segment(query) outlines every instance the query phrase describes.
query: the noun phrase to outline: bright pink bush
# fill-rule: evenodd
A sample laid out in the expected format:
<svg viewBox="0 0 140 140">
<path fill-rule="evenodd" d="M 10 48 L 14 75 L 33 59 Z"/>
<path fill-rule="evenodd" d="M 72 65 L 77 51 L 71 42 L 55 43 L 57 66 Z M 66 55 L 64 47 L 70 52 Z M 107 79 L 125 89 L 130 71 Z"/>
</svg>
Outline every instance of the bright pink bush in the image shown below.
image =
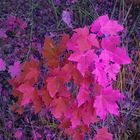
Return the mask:
<svg viewBox="0 0 140 140">
<path fill-rule="evenodd" d="M 59 44 L 55 46 L 54 42 L 50 38 L 46 38 L 42 52 L 43 59 L 39 61 L 32 58 L 29 62 L 24 62 L 22 66 L 22 70 L 21 74 L 11 80 L 10 82 L 13 86 L 14 96 L 19 96 L 18 106 L 22 107 L 32 102 L 36 112 L 38 112 L 45 106 L 50 109 L 53 115 L 61 122 L 59 127 L 64 129 L 67 134 L 71 136 L 75 140 L 80 140 L 84 139 L 85 132 L 89 132 L 89 124 L 97 122 L 99 121 L 98 115 L 103 121 L 108 113 L 118 116 L 119 114 L 119 108 L 116 102 L 120 100 L 124 97 L 118 89 L 113 89 L 112 84 L 120 70 L 122 64 L 128 64 L 132 61 L 127 55 L 125 47 L 120 47 L 120 36 L 117 34 L 124 29 L 116 20 L 110 20 L 108 16 L 105 15 L 100 17 L 92 23 L 91 28 L 87 27 L 75 29 L 73 34 L 70 39 L 68 35 L 64 34 Z M 97 134 L 95 137 L 96 140 L 106 139 L 111 140 L 113 136 L 108 132 L 106 127 L 101 129 L 97 130 Z M 37 87 L 38 80 L 41 73 L 40 66 L 42 65 L 47 66 L 49 71 L 44 78 L 44 85 L 40 88 Z M 68 83 L 73 83 L 73 87 L 68 87 Z M 65 56 L 62 60 L 62 53 Z M 20 111 L 15 109 L 16 112 Z M 100 135 L 104 134 L 104 136 Z"/>
</svg>

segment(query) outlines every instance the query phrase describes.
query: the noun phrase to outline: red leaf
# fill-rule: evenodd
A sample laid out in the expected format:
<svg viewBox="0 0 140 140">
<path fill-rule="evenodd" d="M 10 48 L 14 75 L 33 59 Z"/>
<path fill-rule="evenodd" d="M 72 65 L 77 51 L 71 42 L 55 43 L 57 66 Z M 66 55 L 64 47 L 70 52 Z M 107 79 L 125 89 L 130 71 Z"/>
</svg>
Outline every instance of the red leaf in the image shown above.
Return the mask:
<svg viewBox="0 0 140 140">
<path fill-rule="evenodd" d="M 84 85 L 82 87 L 81 85 L 79 92 L 77 96 L 78 106 L 79 107 L 87 101 L 89 96 L 89 92 Z"/>
<path fill-rule="evenodd" d="M 88 103 L 84 104 L 84 108 L 83 106 L 81 113 L 82 119 L 84 123 L 84 124 L 89 126 L 90 123 L 94 123 L 98 121 L 97 118 L 95 111 L 96 110 L 92 107 L 91 102 L 86 102 Z"/>
<path fill-rule="evenodd" d="M 66 101 L 61 97 L 57 98 L 54 99 L 52 104 L 50 105 L 54 106 L 53 110 L 52 111 L 53 115 L 57 118 L 59 118 L 65 113 L 66 109 Z"/>
<path fill-rule="evenodd" d="M 47 88 L 51 97 L 53 98 L 56 94 L 58 91 L 60 87 L 59 88 L 60 84 L 58 80 L 58 78 L 54 77 L 50 77 L 46 80 L 47 84 Z"/>
<path fill-rule="evenodd" d="M 106 127 L 102 128 L 97 130 L 97 134 L 95 136 L 93 140 L 112 140 L 112 136 L 113 137 L 111 133 L 109 133 Z"/>
<path fill-rule="evenodd" d="M 43 106 L 43 103 L 40 96 L 39 96 L 37 91 L 36 91 L 33 93 L 32 100 L 35 110 L 35 114 L 36 113 L 40 112 Z"/>
<path fill-rule="evenodd" d="M 63 34 L 61 39 L 57 47 L 56 45 L 55 47 L 55 43 L 54 45 L 53 40 L 48 37 L 45 38 L 45 39 L 44 47 L 42 51 L 43 57 L 48 61 L 46 61 L 48 66 L 54 68 L 61 64 L 62 62 L 60 60 L 60 56 L 66 49 L 66 44 L 69 39 L 69 36 L 67 34 Z"/>
<path fill-rule="evenodd" d="M 32 101 L 33 91 L 34 93 L 34 89 L 29 83 L 25 83 L 21 85 L 16 89 L 19 91 L 22 93 L 23 93 L 23 97 L 22 100 L 21 105 L 25 105 L 28 104 Z"/>
<path fill-rule="evenodd" d="M 38 91 L 38 94 L 42 97 L 42 101 L 45 103 L 46 107 L 50 107 L 49 106 L 52 101 L 51 95 L 50 97 L 48 90 L 47 92 L 47 89 L 42 89 Z"/>
<path fill-rule="evenodd" d="M 89 30 L 88 27 L 85 26 L 84 28 L 78 28 L 73 31 L 77 32 L 75 33 L 67 44 L 68 49 L 78 52 L 83 52 L 88 50 L 91 49 L 92 46 L 97 47 L 99 47 L 99 44 L 96 38 L 96 35 L 94 34 L 89 34 Z"/>
</svg>

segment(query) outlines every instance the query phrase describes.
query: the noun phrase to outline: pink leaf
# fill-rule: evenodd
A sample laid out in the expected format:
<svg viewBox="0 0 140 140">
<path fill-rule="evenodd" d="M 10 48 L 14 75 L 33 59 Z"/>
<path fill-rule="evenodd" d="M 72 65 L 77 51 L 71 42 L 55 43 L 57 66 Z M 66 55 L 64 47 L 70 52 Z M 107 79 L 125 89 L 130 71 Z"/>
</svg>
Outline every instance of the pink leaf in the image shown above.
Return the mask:
<svg viewBox="0 0 140 140">
<path fill-rule="evenodd" d="M 97 41 L 96 35 L 92 33 L 93 34 L 89 34 L 88 39 L 90 44 L 95 47 L 99 48 L 100 47 L 99 44 L 98 39 Z"/>
<path fill-rule="evenodd" d="M 111 35 L 115 35 L 119 32 L 123 31 L 123 29 L 124 29 L 122 25 L 118 24 L 119 23 L 115 20 L 109 20 L 105 25 L 101 27 L 101 32 L 105 34 L 106 33 Z"/>
<path fill-rule="evenodd" d="M 131 59 L 129 57 L 126 52 L 126 49 L 124 47 L 122 48 L 117 47 L 113 52 L 107 51 L 108 50 L 103 50 L 100 56 L 101 59 L 109 61 L 107 60 L 109 60 L 119 64 L 127 64 L 131 63 Z"/>
<path fill-rule="evenodd" d="M 92 23 L 91 27 L 91 31 L 94 32 L 99 32 L 102 26 L 103 27 L 109 20 L 109 19 L 108 15 L 104 15 L 99 17 Z"/>
<path fill-rule="evenodd" d="M 101 62 L 100 62 L 98 59 L 95 64 L 95 68 L 92 72 L 93 75 L 95 75 L 95 80 L 97 80 L 99 84 L 103 86 L 104 87 L 105 87 L 110 84 L 110 82 L 107 77 L 107 74 L 104 69 L 105 67 L 105 63 Z"/>
<path fill-rule="evenodd" d="M 68 49 L 76 52 L 77 51 L 79 51 L 79 47 L 76 41 L 74 40 L 78 40 L 78 36 L 77 33 L 74 33 L 70 40 L 67 42 L 67 47 Z"/>
<path fill-rule="evenodd" d="M 110 20 L 108 16 L 109 15 L 106 15 L 98 17 L 92 24 L 91 27 L 91 31 L 97 33 L 101 34 L 100 33 L 104 34 L 115 35 L 119 32 L 121 32 L 123 30 L 123 26 L 119 24 L 118 23 L 116 20 Z"/>
<path fill-rule="evenodd" d="M 94 106 L 96 110 L 96 114 L 102 118 L 100 119 L 105 119 L 105 118 L 107 114 L 108 113 L 113 114 L 118 116 L 119 114 L 119 110 L 118 110 L 119 108 L 117 104 L 116 105 L 116 101 L 118 101 L 124 97 L 119 91 L 120 90 L 113 90 L 112 87 L 107 87 L 107 88 L 102 90 L 100 94 L 101 95 L 96 96 L 94 104 Z"/>
<path fill-rule="evenodd" d="M 120 66 L 120 65 L 115 63 L 113 64 L 107 65 L 104 70 L 105 70 L 105 71 L 108 75 L 109 79 L 112 80 L 110 79 L 116 80 L 116 76 L 119 72 L 121 67 Z"/>
<path fill-rule="evenodd" d="M 115 52 L 116 47 L 120 44 L 120 40 L 119 36 L 108 36 L 110 37 L 103 38 L 102 41 L 102 46 L 103 48 L 113 52 L 114 50 Z"/>
<path fill-rule="evenodd" d="M 93 63 L 91 62 L 94 62 L 97 58 L 97 56 L 93 50 L 89 50 L 85 53 L 77 53 L 71 54 L 71 57 L 70 55 L 69 60 L 73 61 L 78 62 L 77 67 L 77 68 L 81 73 L 83 76 L 85 75 L 86 71 L 87 71 L 89 66 L 91 66 L 89 65 Z"/>
</svg>

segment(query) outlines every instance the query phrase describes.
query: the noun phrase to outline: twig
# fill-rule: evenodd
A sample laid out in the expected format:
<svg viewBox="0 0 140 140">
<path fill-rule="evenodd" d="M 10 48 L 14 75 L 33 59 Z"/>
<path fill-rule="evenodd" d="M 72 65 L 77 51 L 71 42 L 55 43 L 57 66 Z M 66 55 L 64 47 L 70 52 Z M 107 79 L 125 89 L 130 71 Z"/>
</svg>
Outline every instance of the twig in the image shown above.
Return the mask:
<svg viewBox="0 0 140 140">
<path fill-rule="evenodd" d="M 111 14 L 111 17 L 112 19 L 116 8 L 117 2 L 117 0 L 116 0 Z"/>
<path fill-rule="evenodd" d="M 33 9 L 34 11 L 33 6 L 33 2 L 34 1 L 30 0 L 31 4 L 31 26 L 29 38 L 30 43 L 29 41 L 29 47 L 26 57 L 27 61 L 29 59 L 30 51 L 31 53 L 32 44 L 33 30 Z"/>
<path fill-rule="evenodd" d="M 133 4 L 131 4 L 129 8 L 125 17 L 122 24 L 124 24 L 127 19 L 127 18 L 129 14 Z"/>
</svg>

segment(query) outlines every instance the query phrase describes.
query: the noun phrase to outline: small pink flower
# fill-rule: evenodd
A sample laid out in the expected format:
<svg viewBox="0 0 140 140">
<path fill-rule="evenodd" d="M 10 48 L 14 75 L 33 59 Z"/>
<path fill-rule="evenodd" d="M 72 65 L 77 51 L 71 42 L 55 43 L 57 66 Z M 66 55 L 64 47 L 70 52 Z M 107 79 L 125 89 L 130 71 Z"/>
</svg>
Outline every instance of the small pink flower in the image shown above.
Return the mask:
<svg viewBox="0 0 140 140">
<path fill-rule="evenodd" d="M 0 58 L 0 71 L 5 71 L 6 70 L 6 66 L 4 61 L 2 61 L 4 60 Z"/>
<path fill-rule="evenodd" d="M 17 130 L 15 133 L 15 138 L 20 139 L 22 137 L 23 133 L 21 130 Z"/>
<path fill-rule="evenodd" d="M 7 122 L 7 126 L 10 130 L 12 127 L 12 123 L 14 122 L 10 121 L 9 121 Z"/>
</svg>

